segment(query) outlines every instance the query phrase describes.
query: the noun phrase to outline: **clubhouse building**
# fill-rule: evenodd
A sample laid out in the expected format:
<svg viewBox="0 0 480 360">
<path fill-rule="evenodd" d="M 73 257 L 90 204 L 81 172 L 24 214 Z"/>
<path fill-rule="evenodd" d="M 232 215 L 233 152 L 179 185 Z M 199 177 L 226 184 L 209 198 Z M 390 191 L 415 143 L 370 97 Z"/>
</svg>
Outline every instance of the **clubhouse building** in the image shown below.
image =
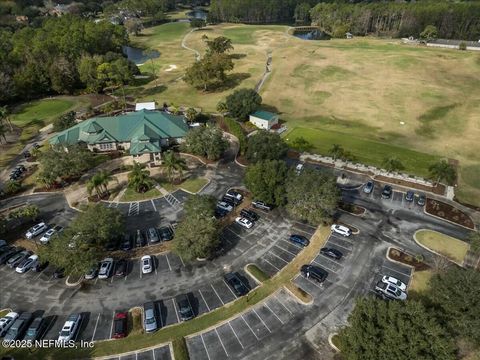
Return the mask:
<svg viewBox="0 0 480 360">
<path fill-rule="evenodd" d="M 53 146 L 61 145 L 65 147 L 76 144 L 85 144 L 89 150 L 96 152 L 127 151 L 137 162 L 151 164 L 161 164 L 161 152 L 173 145 L 181 143 L 189 128 L 183 116 L 172 115 L 164 112 L 143 109 L 143 110 L 128 113 L 112 117 L 97 117 L 86 120 L 52 137 L 49 142 Z"/>
</svg>

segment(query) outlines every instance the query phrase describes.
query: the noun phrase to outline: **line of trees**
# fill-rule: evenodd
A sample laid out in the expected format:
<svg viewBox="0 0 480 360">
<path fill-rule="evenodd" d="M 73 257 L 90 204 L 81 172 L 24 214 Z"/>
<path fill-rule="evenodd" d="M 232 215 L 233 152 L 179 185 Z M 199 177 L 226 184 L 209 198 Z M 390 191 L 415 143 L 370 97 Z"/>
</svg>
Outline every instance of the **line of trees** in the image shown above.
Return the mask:
<svg viewBox="0 0 480 360">
<path fill-rule="evenodd" d="M 438 31 L 438 38 L 479 40 L 480 36 L 480 2 L 442 2 L 438 1 L 428 2 L 364 2 L 356 4 L 335 2 L 331 3 L 321 2 L 313 8 L 310 13 L 312 23 L 319 26 L 329 34 L 344 33 L 348 31 L 356 35 L 376 34 L 396 37 L 413 36 L 418 37 L 428 25 L 433 25 Z"/>
</svg>

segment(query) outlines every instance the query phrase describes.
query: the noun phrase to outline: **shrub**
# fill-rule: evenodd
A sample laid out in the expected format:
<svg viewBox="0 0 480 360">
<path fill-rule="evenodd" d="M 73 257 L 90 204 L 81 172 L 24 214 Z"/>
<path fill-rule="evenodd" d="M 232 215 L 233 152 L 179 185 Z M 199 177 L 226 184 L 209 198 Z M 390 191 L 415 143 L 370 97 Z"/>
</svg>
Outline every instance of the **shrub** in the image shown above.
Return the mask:
<svg viewBox="0 0 480 360">
<path fill-rule="evenodd" d="M 247 146 L 247 138 L 243 129 L 240 124 L 235 121 L 234 119 L 230 118 L 224 118 L 224 123 L 227 128 L 227 132 L 228 132 L 237 137 L 239 141 L 239 148 L 240 146 L 239 152 L 241 155 L 245 154 Z"/>
</svg>

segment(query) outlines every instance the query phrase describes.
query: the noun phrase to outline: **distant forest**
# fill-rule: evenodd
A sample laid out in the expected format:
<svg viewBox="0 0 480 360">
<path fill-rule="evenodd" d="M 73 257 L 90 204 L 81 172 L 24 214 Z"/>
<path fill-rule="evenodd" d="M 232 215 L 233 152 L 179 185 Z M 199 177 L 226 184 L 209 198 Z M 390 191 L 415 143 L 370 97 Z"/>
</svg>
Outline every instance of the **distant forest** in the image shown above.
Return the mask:
<svg viewBox="0 0 480 360">
<path fill-rule="evenodd" d="M 312 23 L 317 25 L 330 34 L 337 33 L 339 29 L 349 31 L 356 35 L 376 34 L 396 37 L 401 36 L 418 36 L 427 25 L 434 25 L 438 30 L 438 37 L 445 38 L 480 40 L 480 1 L 451 2 L 447 1 L 419 1 L 415 2 L 377 1 L 326 1 L 320 2 L 316 0 L 211 0 L 210 21 L 223 22 L 268 23 L 289 22 Z"/>
</svg>

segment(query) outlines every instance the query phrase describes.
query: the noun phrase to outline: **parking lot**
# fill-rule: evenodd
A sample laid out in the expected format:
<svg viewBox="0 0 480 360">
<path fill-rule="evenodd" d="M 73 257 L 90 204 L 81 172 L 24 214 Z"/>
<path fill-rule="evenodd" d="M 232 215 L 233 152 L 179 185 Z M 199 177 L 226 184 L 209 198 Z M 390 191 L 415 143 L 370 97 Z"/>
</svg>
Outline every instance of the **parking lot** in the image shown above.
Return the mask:
<svg viewBox="0 0 480 360">
<path fill-rule="evenodd" d="M 374 271 L 375 271 L 375 276 L 373 280 L 369 290 L 373 293 L 375 293 L 375 286 L 378 281 L 381 281 L 383 276 L 390 276 L 396 278 L 402 282 L 407 285 L 407 290 L 410 283 L 411 278 L 412 274 L 412 270 L 410 267 L 397 263 L 391 261 L 386 258 L 384 258 L 380 266 L 377 266 Z"/>
<path fill-rule="evenodd" d="M 213 329 L 207 331 L 187 338 L 187 345 L 191 360 L 217 360 L 229 358 L 241 358 L 244 350 L 256 344 L 270 334 L 280 329 L 292 318 L 302 310 L 302 305 L 298 304 L 286 291 L 282 289 L 266 300 L 238 316 Z"/>
<path fill-rule="evenodd" d="M 103 360 L 172 360 L 172 355 L 171 350 L 169 345 L 164 345 L 157 348 L 150 350 L 141 352 L 137 352 L 126 354 L 128 355 L 106 358 Z"/>
<path fill-rule="evenodd" d="M 383 185 L 379 183 L 375 183 L 374 190 L 369 194 L 363 193 L 363 188 L 359 190 L 359 194 L 363 197 L 377 200 L 388 206 L 392 206 L 410 210 L 419 213 L 423 213 L 423 206 L 417 205 L 417 199 L 421 192 L 415 191 L 415 200 L 410 202 L 405 199 L 406 191 L 402 191 L 394 188 L 392 195 L 389 199 L 383 199 L 381 193 L 382 193 Z"/>
</svg>

